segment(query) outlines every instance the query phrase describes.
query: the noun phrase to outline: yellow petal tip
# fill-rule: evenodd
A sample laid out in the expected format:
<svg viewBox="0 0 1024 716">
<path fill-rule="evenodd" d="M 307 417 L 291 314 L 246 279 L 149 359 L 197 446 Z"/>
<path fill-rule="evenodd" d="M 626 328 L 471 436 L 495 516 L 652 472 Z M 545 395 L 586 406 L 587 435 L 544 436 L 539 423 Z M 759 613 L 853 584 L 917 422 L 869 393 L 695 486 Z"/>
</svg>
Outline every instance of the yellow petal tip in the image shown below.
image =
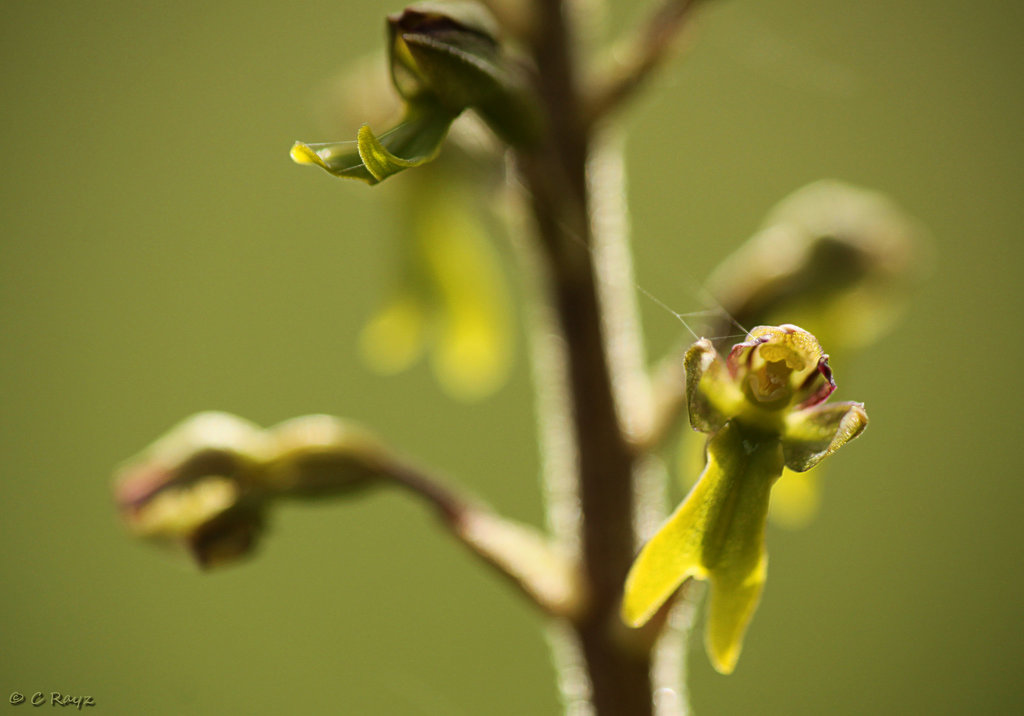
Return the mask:
<svg viewBox="0 0 1024 716">
<path fill-rule="evenodd" d="M 307 145 L 301 142 L 295 142 L 290 151 L 290 157 L 296 163 L 302 165 L 308 165 L 325 166 L 320 157 Z"/>
<path fill-rule="evenodd" d="M 717 672 L 723 675 L 729 675 L 733 673 L 737 664 L 739 655 L 738 649 L 724 654 L 714 654 L 710 655 L 710 660 L 713 667 Z"/>
</svg>

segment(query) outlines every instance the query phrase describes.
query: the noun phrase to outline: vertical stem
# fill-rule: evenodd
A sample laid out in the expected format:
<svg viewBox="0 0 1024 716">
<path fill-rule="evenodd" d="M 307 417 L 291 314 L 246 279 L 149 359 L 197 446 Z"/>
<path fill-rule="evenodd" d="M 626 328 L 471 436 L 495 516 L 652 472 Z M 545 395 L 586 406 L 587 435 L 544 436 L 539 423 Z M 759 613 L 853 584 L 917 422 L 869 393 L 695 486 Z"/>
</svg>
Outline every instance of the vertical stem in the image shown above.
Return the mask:
<svg viewBox="0 0 1024 716">
<path fill-rule="evenodd" d="M 650 642 L 630 639 L 618 616 L 622 585 L 635 553 L 635 460 L 624 432 L 614 387 L 594 262 L 587 171 L 591 140 L 585 121 L 573 57 L 574 39 L 564 4 L 557 0 L 537 0 L 532 50 L 538 72 L 538 90 L 545 108 L 547 125 L 546 142 L 538 149 L 520 154 L 517 167 L 528 190 L 537 234 L 547 263 L 548 296 L 565 346 L 566 376 L 574 431 L 579 504 L 581 559 L 588 592 L 588 610 L 572 625 L 589 678 L 593 711 L 599 716 L 643 716 L 653 713 L 652 654 Z"/>
</svg>

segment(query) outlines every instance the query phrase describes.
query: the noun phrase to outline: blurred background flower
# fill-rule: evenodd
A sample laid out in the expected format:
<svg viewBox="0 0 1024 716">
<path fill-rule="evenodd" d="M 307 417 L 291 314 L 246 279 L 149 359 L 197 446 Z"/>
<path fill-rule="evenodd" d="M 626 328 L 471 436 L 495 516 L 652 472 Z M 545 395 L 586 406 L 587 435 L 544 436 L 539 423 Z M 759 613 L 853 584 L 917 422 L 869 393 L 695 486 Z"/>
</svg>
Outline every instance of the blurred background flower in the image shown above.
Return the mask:
<svg viewBox="0 0 1024 716">
<path fill-rule="evenodd" d="M 387 376 L 408 369 L 426 352 L 437 380 L 451 397 L 473 402 L 491 394 L 507 380 L 513 356 L 517 328 L 507 276 L 496 243 L 500 237 L 494 208 L 503 174 L 499 144 L 474 114 L 468 113 L 455 120 L 442 153 L 436 159 L 394 180 L 394 192 L 379 200 L 378 211 L 398 221 L 382 222 L 379 235 L 390 236 L 395 267 L 383 300 L 364 327 L 359 339 L 360 353 L 371 368 Z M 389 78 L 383 53 L 363 57 L 339 75 L 320 95 L 322 121 L 329 136 L 354 136 L 354 128 L 364 123 L 385 127 L 400 111 L 400 103 Z"/>
</svg>

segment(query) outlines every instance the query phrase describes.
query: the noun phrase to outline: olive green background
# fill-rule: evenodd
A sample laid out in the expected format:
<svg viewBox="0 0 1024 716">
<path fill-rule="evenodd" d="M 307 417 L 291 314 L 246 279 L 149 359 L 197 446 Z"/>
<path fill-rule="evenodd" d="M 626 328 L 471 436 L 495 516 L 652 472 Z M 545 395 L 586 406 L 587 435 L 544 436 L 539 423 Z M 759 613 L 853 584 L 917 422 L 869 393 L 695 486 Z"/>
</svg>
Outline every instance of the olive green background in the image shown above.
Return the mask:
<svg viewBox="0 0 1024 716">
<path fill-rule="evenodd" d="M 351 416 L 518 518 L 541 522 L 530 393 L 522 347 L 512 381 L 490 401 L 468 407 L 445 398 L 424 367 L 387 380 L 365 370 L 354 352 L 357 331 L 394 274 L 388 183 L 373 190 L 292 165 L 286 153 L 293 139 L 329 139 L 317 117 L 317 90 L 349 59 L 382 46 L 383 14 L 400 6 L 376 2 L 8 2 L 0 4 L 2 186 L 0 224 L 0 713 L 33 711 L 7 704 L 10 692 L 56 691 L 95 698 L 95 714 L 556 714 L 559 707 L 539 617 L 439 531 L 421 507 L 393 494 L 280 510 L 258 559 L 208 576 L 124 534 L 108 493 L 112 468 L 179 420 L 203 408 L 233 411 L 265 424 L 316 411 Z M 1024 117 L 1022 14 L 1019 4 L 868 0 L 855 3 L 734 0 L 711 5 L 691 37 L 691 49 L 627 115 L 638 283 L 679 312 L 703 308 L 693 286 L 753 229 L 776 199 L 814 178 L 833 177 L 884 190 L 929 226 L 933 235 L 932 270 L 901 326 L 873 349 L 835 367 L 841 398 L 865 400 L 873 423 L 866 435 L 831 461 L 823 514 L 803 532 L 770 531 L 771 576 L 736 674 L 714 675 L 695 640 L 692 646 L 692 700 L 700 714 L 1010 714 L 1024 710 L 1021 685 L 1024 486 L 1020 435 Z M 659 355 L 682 329 L 670 313 L 643 301 L 649 348 Z M 621 1 L 613 18 L 634 18 L 640 11 Z"/>
</svg>

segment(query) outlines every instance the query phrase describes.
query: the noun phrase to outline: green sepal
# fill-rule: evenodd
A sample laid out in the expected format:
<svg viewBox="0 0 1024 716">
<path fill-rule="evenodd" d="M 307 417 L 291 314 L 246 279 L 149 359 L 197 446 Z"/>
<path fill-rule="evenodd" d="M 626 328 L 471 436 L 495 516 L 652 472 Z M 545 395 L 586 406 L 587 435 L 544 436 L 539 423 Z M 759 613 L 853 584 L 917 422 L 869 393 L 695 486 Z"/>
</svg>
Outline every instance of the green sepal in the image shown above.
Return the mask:
<svg viewBox="0 0 1024 716">
<path fill-rule="evenodd" d="M 696 431 L 710 433 L 719 429 L 726 421 L 740 410 L 745 399 L 730 375 L 725 363 L 708 339 L 702 338 L 687 350 L 684 359 L 687 401 L 691 426 Z"/>
<path fill-rule="evenodd" d="M 355 142 L 349 141 L 317 144 L 295 143 L 291 150 L 291 157 L 296 163 L 315 165 L 338 177 L 357 179 L 372 185 L 405 169 L 420 166 L 436 158 L 448 130 L 456 115 L 436 103 L 424 102 L 417 105 L 411 105 L 401 123 L 377 137 L 367 124 L 360 128 Z"/>
<path fill-rule="evenodd" d="M 507 55 L 499 41 L 497 23 L 486 8 L 474 2 L 416 4 L 388 17 L 388 22 L 392 79 L 398 92 L 409 102 L 435 101 L 456 115 L 467 108 L 474 108 L 501 138 L 515 145 L 531 144 L 538 134 L 539 114 L 522 67 Z"/>
<path fill-rule="evenodd" d="M 862 403 L 846 402 L 821 405 L 787 414 L 782 442 L 786 467 L 799 473 L 808 470 L 848 442 L 859 436 L 867 426 L 868 419 Z"/>
<path fill-rule="evenodd" d="M 708 461 L 702 476 L 685 500 L 642 550 L 626 578 L 622 615 L 626 623 L 637 628 L 647 622 L 687 578 L 707 579 L 712 582 L 705 645 L 713 666 L 721 673 L 731 673 L 740 654 L 744 634 L 758 604 L 765 579 L 767 563 L 764 536 L 771 486 L 783 471 L 782 450 L 777 438 L 748 431 L 735 422 L 728 422 L 708 443 Z"/>
</svg>

